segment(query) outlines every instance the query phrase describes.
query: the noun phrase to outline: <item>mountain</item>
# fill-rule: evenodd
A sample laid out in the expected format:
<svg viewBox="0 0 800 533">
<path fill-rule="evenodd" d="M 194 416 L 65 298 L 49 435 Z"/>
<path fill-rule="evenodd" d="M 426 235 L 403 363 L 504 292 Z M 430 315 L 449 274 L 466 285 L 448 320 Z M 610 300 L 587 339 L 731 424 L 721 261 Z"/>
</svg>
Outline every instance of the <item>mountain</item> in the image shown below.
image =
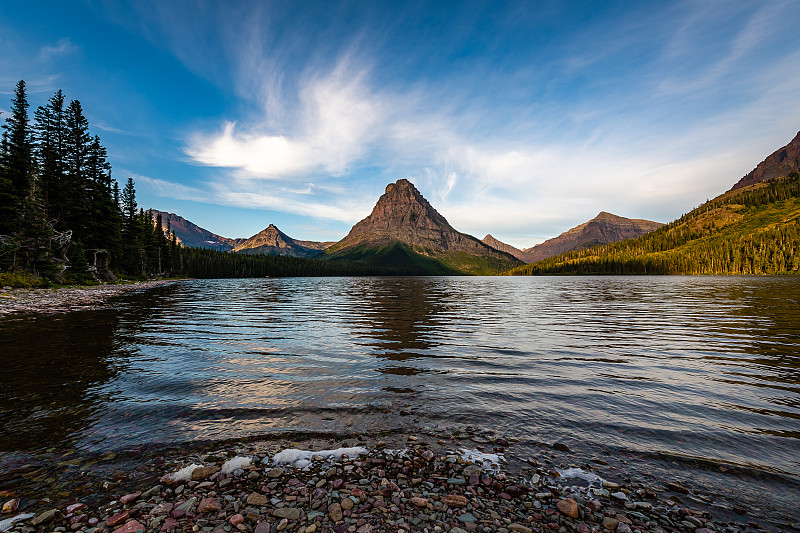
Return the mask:
<svg viewBox="0 0 800 533">
<path fill-rule="evenodd" d="M 732 187 L 731 191 L 746 187 L 756 183 L 768 180 L 773 178 L 785 176 L 800 170 L 800 131 L 796 136 L 785 146 L 777 150 L 760 163 L 756 168 L 742 178 Z"/>
<path fill-rule="evenodd" d="M 430 204 L 408 180 L 402 179 L 388 185 L 369 216 L 354 225 L 346 237 L 325 251 L 325 258 L 331 260 L 352 260 L 385 265 L 403 263 L 409 265 L 409 273 L 446 274 L 462 273 L 481 274 L 501 272 L 519 264 L 518 260 L 511 255 L 488 246 L 474 237 L 458 232 Z"/>
<path fill-rule="evenodd" d="M 162 216 L 162 225 L 166 231 L 168 221 L 171 228 L 177 238 L 178 242 L 188 247 L 204 248 L 222 251 L 227 251 L 231 250 L 245 239 L 234 239 L 220 236 L 200 227 L 195 224 L 176 214 L 150 209 L 154 222 L 159 214 Z"/>
<path fill-rule="evenodd" d="M 497 239 L 490 234 L 487 234 L 482 240 L 483 243 L 495 249 L 500 251 L 505 252 L 517 258 L 517 259 L 524 260 L 524 252 L 521 250 L 511 245 L 502 242 Z"/>
<path fill-rule="evenodd" d="M 596 245 L 612 243 L 640 236 L 655 230 L 664 225 L 662 223 L 639 219 L 629 219 L 605 212 L 601 212 L 594 218 L 560 235 L 529 248 L 524 249 L 520 258 L 527 263 L 534 262 L 569 251 L 585 249 Z"/>
<path fill-rule="evenodd" d="M 269 226 L 257 234 L 239 243 L 233 248 L 233 252 L 248 254 L 259 254 L 311 258 L 319 255 L 333 243 L 294 240 L 282 232 L 271 223 Z"/>
</svg>

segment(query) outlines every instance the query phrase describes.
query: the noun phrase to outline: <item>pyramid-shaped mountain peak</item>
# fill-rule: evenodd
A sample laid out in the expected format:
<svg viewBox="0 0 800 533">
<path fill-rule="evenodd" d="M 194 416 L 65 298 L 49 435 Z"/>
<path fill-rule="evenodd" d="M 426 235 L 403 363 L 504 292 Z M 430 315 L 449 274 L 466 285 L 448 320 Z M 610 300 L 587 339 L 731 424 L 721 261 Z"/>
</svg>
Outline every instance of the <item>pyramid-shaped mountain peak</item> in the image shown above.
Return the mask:
<svg viewBox="0 0 800 533">
<path fill-rule="evenodd" d="M 370 215 L 356 224 L 345 238 L 327 250 L 328 255 L 345 253 L 349 250 L 378 248 L 397 243 L 407 246 L 417 253 L 431 257 L 461 252 L 470 256 L 490 257 L 506 261 L 514 261 L 513 257 L 486 245 L 474 237 L 457 231 L 448 222 L 422 195 L 408 179 L 401 179 L 387 185 L 385 192 L 378 200 Z"/>
</svg>

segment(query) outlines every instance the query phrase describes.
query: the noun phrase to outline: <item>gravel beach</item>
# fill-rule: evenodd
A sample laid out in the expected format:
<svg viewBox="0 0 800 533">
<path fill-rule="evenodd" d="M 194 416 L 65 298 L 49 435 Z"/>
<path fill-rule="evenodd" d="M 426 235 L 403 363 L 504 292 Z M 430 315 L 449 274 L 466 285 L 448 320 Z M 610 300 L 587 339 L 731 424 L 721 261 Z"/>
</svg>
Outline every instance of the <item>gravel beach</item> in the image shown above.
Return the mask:
<svg viewBox="0 0 800 533">
<path fill-rule="evenodd" d="M 0 501 L 5 502 L 0 530 L 19 533 L 83 531 L 93 533 L 178 532 L 245 532 L 364 533 L 390 531 L 466 533 L 472 531 L 496 532 L 661 533 L 684 532 L 699 533 L 773 530 L 752 521 L 744 508 L 728 509 L 725 517 L 713 516 L 691 488 L 667 481 L 654 488 L 626 480 L 623 473 L 604 472 L 601 459 L 596 465 L 540 464 L 547 452 L 526 460 L 512 472 L 504 456 L 514 446 L 513 439 L 497 438 L 491 445 L 469 448 L 451 439 L 438 439 L 412 435 L 386 440 L 360 438 L 345 442 L 323 441 L 249 443 L 177 455 L 157 461 L 159 472 L 152 472 L 149 483 L 134 488 L 122 473 L 117 480 L 94 484 L 92 490 L 102 494 L 106 503 L 87 505 L 81 497 L 74 494 L 60 502 L 50 498 L 38 499 L 0 489 Z M 555 443 L 553 453 L 560 454 L 565 446 Z M 794 530 L 788 523 L 774 530 Z"/>
<path fill-rule="evenodd" d="M 0 289 L 0 318 L 15 315 L 41 315 L 62 313 L 71 311 L 97 309 L 103 307 L 109 298 L 128 292 L 147 289 L 175 282 L 172 280 L 154 280 L 140 282 L 113 284 L 103 284 L 94 286 L 78 287 L 65 287 L 50 289 L 26 289 L 22 288 L 14 289 L 7 287 Z"/>
</svg>

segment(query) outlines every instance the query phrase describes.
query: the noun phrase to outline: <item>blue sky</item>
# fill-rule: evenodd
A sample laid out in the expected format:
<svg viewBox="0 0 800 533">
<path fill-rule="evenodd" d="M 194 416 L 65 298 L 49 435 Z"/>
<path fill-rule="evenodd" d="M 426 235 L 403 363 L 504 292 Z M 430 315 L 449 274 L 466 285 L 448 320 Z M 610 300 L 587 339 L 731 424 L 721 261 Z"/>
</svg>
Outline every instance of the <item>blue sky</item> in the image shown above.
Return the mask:
<svg viewBox="0 0 800 533">
<path fill-rule="evenodd" d="M 800 1 L 588 2 L 364 2 L 161 2 L 0 2 L 0 110 L 8 110 L 14 83 L 23 77 L 29 85 L 32 110 L 59 89 L 83 104 L 91 125 L 108 149 L 116 179 L 135 178 L 140 205 L 178 213 L 215 233 L 246 238 L 273 223 L 293 237 L 311 240 L 337 240 L 370 211 L 387 183 L 408 177 L 455 228 L 482 238 L 486 233 L 525 248 L 584 222 L 603 210 L 628 217 L 668 222 L 727 189 L 771 152 L 788 142 L 800 128 Z"/>
</svg>

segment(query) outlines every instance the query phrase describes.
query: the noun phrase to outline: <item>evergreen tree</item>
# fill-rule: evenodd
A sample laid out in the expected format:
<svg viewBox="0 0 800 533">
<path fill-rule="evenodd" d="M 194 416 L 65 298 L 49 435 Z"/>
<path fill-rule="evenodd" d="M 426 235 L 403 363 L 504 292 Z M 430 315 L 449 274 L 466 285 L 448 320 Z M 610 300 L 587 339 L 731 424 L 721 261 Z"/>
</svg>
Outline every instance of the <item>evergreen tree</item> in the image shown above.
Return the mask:
<svg viewBox="0 0 800 533">
<path fill-rule="evenodd" d="M 2 144 L 2 161 L 0 165 L 0 235 L 10 236 L 19 228 L 20 220 L 20 214 L 23 209 L 23 203 L 29 194 L 34 167 L 34 163 L 32 155 L 32 141 L 27 110 L 29 106 L 26 94 L 26 88 L 24 80 L 20 80 L 16 86 L 11 107 L 11 115 L 5 120 Z"/>
<path fill-rule="evenodd" d="M 61 208 L 64 204 L 65 172 L 66 117 L 64 107 L 64 96 L 60 89 L 49 100 L 47 105 L 39 107 L 35 114 L 34 136 L 36 147 L 36 157 L 39 169 L 39 186 L 40 196 L 46 209 L 48 218 L 54 222 L 57 228 L 64 229 L 62 218 Z"/>
<path fill-rule="evenodd" d="M 74 100 L 69 103 L 66 114 L 66 135 L 65 151 L 66 177 L 64 207 L 64 222 L 67 228 L 73 230 L 73 239 L 82 241 L 85 237 L 86 224 L 88 220 L 89 184 L 87 173 L 87 162 L 90 143 L 87 120 L 83 114 L 83 110 L 79 101 Z"/>
</svg>

